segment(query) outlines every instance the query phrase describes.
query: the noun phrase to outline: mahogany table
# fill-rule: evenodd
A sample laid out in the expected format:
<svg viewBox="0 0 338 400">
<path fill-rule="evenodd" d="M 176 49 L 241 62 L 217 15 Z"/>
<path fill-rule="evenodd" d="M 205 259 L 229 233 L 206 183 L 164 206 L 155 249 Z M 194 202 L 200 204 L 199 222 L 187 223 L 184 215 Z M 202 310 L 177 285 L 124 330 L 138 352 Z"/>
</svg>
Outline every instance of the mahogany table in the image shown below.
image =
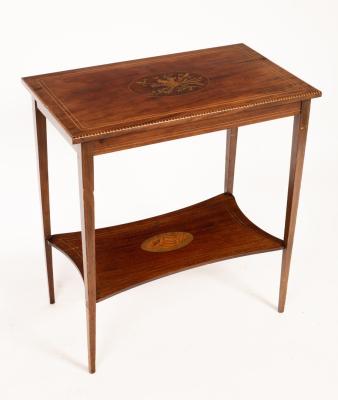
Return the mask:
<svg viewBox="0 0 338 400">
<path fill-rule="evenodd" d="M 129 288 L 166 275 L 204 264 L 240 256 L 276 250 L 283 250 L 278 311 L 284 311 L 290 263 L 296 220 L 311 99 L 321 96 L 321 92 L 302 81 L 244 44 L 234 45 L 47 74 L 22 78 L 33 97 L 33 104 L 41 194 L 45 249 L 50 303 L 54 303 L 54 294 L 51 245 L 60 250 L 72 260 L 84 279 L 86 299 L 89 366 L 90 373 L 95 372 L 96 303 Z M 225 165 L 225 186 L 224 193 L 195 205 L 176 211 L 144 220 L 95 230 L 94 193 L 94 156 L 115 151 L 227 129 Z M 284 237 L 280 239 L 269 234 L 252 223 L 240 210 L 233 195 L 233 187 L 238 127 L 245 125 L 294 115 L 293 135 Z M 46 118 L 50 120 L 77 152 L 79 173 L 82 227 L 80 232 L 51 234 L 47 155 Z"/>
</svg>

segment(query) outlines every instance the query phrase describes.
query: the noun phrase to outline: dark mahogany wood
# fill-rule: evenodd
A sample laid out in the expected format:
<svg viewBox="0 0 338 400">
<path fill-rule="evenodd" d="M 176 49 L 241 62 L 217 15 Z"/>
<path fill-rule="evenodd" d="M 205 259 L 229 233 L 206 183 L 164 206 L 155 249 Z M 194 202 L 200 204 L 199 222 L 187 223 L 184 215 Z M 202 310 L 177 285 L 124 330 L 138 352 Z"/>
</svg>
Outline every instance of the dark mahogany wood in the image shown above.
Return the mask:
<svg viewBox="0 0 338 400">
<path fill-rule="evenodd" d="M 49 118 L 66 134 L 72 143 L 76 143 L 123 135 L 127 136 L 142 129 L 177 126 L 175 131 L 180 132 L 181 128 L 197 121 L 217 117 L 221 117 L 232 111 L 243 111 L 265 105 L 280 105 L 320 96 L 320 92 L 270 61 L 260 54 L 243 44 L 234 45 L 118 63 L 24 78 L 24 82 Z M 158 93 L 164 87 L 150 88 L 149 84 L 179 89 L 166 95 Z M 240 112 L 231 116 L 234 127 L 242 125 L 235 117 L 241 118 Z M 139 145 L 135 136 L 134 146 Z M 177 73 L 186 74 L 180 77 Z M 209 125 L 209 130 L 215 129 Z"/>
<path fill-rule="evenodd" d="M 186 121 L 177 121 L 173 122 L 169 125 L 157 126 L 158 125 L 140 128 L 132 132 L 104 139 L 100 139 L 90 142 L 93 153 L 97 155 L 130 148 L 140 146 L 192 136 L 215 131 L 231 128 L 234 126 L 234 122 L 239 126 L 285 117 L 297 115 L 300 110 L 300 101 L 280 105 L 278 104 L 266 104 L 253 108 L 234 110 L 228 112 L 221 115 L 217 114 L 207 115 L 202 118 L 197 118 Z"/>
<path fill-rule="evenodd" d="M 80 248 L 82 247 L 83 262 L 82 263 L 82 272 L 85 284 L 87 323 L 89 373 L 95 373 L 96 335 L 96 272 L 95 249 L 95 220 L 94 197 L 94 162 L 93 155 L 89 153 L 87 144 L 83 144 L 78 146 L 79 187 L 81 210 L 81 216 L 82 228 L 81 233 Z"/>
<path fill-rule="evenodd" d="M 278 311 L 280 312 L 284 312 L 286 297 L 291 258 L 293 243 L 299 199 L 305 151 L 310 109 L 310 101 L 303 101 L 300 114 L 296 116 L 294 120 L 290 170 L 287 203 L 284 237 L 284 241 L 286 246 L 283 252 L 282 261 L 282 266 L 280 282 L 280 287 Z"/>
<path fill-rule="evenodd" d="M 136 222 L 96 230 L 96 258 L 97 300 L 99 301 L 124 290 L 160 277 L 189 268 L 203 264 L 240 256 L 275 250 L 284 249 L 283 241 L 268 234 L 257 227 L 248 220 L 239 209 L 233 196 L 229 194 L 223 194 L 193 206 L 167 214 Z M 193 240 L 186 246 L 173 251 L 163 252 L 150 252 L 142 249 L 142 242 L 156 235 L 168 232 L 186 232 L 193 235 Z M 49 240 L 51 244 L 69 256 L 83 276 L 83 268 L 81 246 L 81 236 L 79 232 L 53 235 Z"/>
<path fill-rule="evenodd" d="M 27 77 L 22 80 L 33 96 L 46 255 L 50 300 L 54 302 L 51 244 L 65 253 L 74 262 L 84 279 L 86 296 L 89 372 L 95 372 L 96 302 L 132 287 L 185 269 L 229 258 L 282 249 L 283 255 L 278 311 L 284 310 L 302 172 L 310 103 L 310 99 L 321 96 L 321 92 L 288 72 L 244 44 L 221 47 Z M 168 214 L 113 227 L 95 230 L 94 189 L 94 156 L 139 146 L 187 137 L 227 129 L 227 144 L 225 168 L 225 193 L 203 202 Z M 238 127 L 245 125 L 290 116 L 295 117 L 284 239 L 279 239 L 263 231 L 247 219 L 237 206 L 233 193 Z M 48 186 L 46 116 L 78 152 L 82 228 L 79 232 L 51 235 Z"/>
<path fill-rule="evenodd" d="M 52 250 L 47 240 L 51 234 L 50 208 L 49 195 L 48 161 L 47 142 L 46 119 L 44 116 L 38 109 L 35 101 L 33 101 L 33 109 L 36 144 L 38 167 L 40 190 L 40 197 L 42 213 L 43 230 L 44 240 L 45 257 L 47 273 L 49 294 L 50 303 L 55 304 L 54 284 L 53 273 Z"/>
</svg>

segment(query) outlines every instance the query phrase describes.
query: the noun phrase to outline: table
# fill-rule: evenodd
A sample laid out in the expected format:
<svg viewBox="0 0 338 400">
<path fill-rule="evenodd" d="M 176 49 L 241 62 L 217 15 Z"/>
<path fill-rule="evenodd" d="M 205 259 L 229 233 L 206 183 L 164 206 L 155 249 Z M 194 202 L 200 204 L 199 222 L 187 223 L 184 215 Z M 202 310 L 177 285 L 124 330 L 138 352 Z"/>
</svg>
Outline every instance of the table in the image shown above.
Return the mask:
<svg viewBox="0 0 338 400">
<path fill-rule="evenodd" d="M 95 372 L 96 332 L 96 303 L 129 288 L 182 270 L 225 259 L 275 250 L 283 250 L 278 311 L 284 310 L 299 197 L 311 99 L 321 96 L 321 92 L 294 76 L 244 44 L 226 46 L 34 76 L 23 78 L 23 82 L 32 95 L 38 160 L 44 240 L 50 302 L 55 303 L 51 246 L 57 248 L 71 259 L 84 279 L 87 321 L 89 372 Z M 225 182 L 224 193 L 195 205 L 163 215 L 117 226 L 95 229 L 94 192 L 94 156 L 131 148 L 226 129 Z M 284 236 L 282 240 L 273 236 L 253 224 L 240 210 L 233 195 L 237 134 L 240 126 L 294 115 L 294 122 Z M 52 234 L 50 218 L 46 124 L 47 117 L 77 152 L 78 162 L 82 227 L 80 232 Z"/>
</svg>

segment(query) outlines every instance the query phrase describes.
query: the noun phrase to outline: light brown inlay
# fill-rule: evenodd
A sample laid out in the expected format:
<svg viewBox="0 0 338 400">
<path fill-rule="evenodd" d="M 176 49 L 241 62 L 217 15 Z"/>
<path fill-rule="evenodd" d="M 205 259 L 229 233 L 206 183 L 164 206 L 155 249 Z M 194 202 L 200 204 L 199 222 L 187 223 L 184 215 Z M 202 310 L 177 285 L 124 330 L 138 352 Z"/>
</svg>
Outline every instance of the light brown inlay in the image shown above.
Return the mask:
<svg viewBox="0 0 338 400">
<path fill-rule="evenodd" d="M 141 248 L 146 251 L 153 252 L 164 252 L 176 250 L 183 247 L 187 246 L 193 239 L 193 234 L 186 232 L 165 232 L 167 233 L 162 233 L 151 237 L 147 239 L 141 244 Z"/>
</svg>

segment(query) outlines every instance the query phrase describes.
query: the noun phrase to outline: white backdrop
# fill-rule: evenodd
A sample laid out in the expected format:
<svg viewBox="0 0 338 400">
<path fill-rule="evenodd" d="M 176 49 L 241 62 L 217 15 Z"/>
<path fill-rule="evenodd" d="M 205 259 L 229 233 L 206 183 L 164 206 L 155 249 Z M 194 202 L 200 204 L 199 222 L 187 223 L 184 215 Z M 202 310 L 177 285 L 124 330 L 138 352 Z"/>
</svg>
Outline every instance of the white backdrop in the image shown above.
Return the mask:
<svg viewBox="0 0 338 400">
<path fill-rule="evenodd" d="M 280 399 L 338 399 L 338 277 L 336 249 L 338 242 L 338 169 L 336 119 L 337 110 L 338 28 L 338 9 L 335 0 L 233 1 L 94 1 L 13 1 L 0 5 L 1 65 L 0 83 L 1 143 L 0 317 L 0 398 L 4 400 L 20 399 L 93 399 L 96 395 L 119 400 Z M 163 54 L 229 44 L 243 42 L 324 92 L 323 97 L 313 101 L 286 311 L 282 316 L 276 310 L 281 256 L 279 252 L 254 256 L 218 263 L 171 276 L 128 291 L 98 305 L 98 342 L 97 373 L 92 376 L 87 373 L 84 296 L 82 284 L 75 269 L 63 255 L 54 252 L 56 305 L 48 304 L 41 234 L 41 225 L 30 97 L 19 80 L 23 76 Z M 97 226 L 105 226 L 134 220 L 180 208 L 218 194 L 223 190 L 224 170 L 225 131 L 106 155 L 95 159 Z M 239 204 L 250 219 L 269 232 L 281 236 L 283 229 L 291 138 L 292 119 L 285 119 L 240 128 L 234 192 Z M 76 154 L 52 126 L 48 126 L 52 217 L 53 232 L 78 230 L 79 224 Z"/>
</svg>

